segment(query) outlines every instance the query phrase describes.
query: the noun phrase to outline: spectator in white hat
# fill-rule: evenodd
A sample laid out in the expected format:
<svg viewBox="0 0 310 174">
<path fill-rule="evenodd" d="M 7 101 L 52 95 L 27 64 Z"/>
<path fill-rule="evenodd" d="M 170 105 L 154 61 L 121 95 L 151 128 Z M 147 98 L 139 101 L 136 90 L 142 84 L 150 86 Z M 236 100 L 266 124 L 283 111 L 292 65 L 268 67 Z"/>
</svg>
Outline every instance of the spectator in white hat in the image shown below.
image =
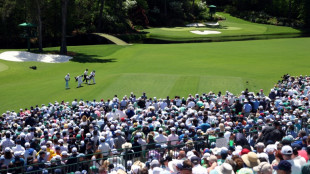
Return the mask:
<svg viewBox="0 0 310 174">
<path fill-rule="evenodd" d="M 108 143 L 105 142 L 105 137 L 100 137 L 99 140 L 100 141 L 99 144 L 98 150 L 100 150 L 101 154 L 102 152 L 103 157 L 107 157 L 109 154 L 111 150 L 111 149 Z"/>
<path fill-rule="evenodd" d="M 125 142 L 126 144 L 126 140 L 122 135 L 122 134 L 121 130 L 116 130 L 115 132 L 116 138 L 114 138 L 114 142 L 115 148 L 119 151 L 121 151 L 122 146 Z"/>
<path fill-rule="evenodd" d="M 37 154 L 36 150 L 32 148 L 30 148 L 30 144 L 31 143 L 27 142 L 25 144 L 25 150 L 24 154 L 25 164 L 27 164 L 28 158 L 31 158 L 32 160 L 35 159 L 35 155 Z"/>
<path fill-rule="evenodd" d="M 296 161 L 292 160 L 292 158 L 293 150 L 291 146 L 286 145 L 282 147 L 281 152 L 283 156 L 283 159 L 288 161 L 292 166 L 291 168 L 292 170 L 292 172 L 293 174 L 297 173 L 295 174 L 300 174 L 301 172 L 301 168 L 300 164 Z"/>
<path fill-rule="evenodd" d="M 137 142 L 141 145 L 143 152 L 146 148 L 147 143 L 146 142 L 143 138 L 142 140 L 142 136 L 141 132 L 139 132 L 135 135 L 138 137 L 138 141 Z"/>
<path fill-rule="evenodd" d="M 175 135 L 176 129 L 175 127 L 171 127 L 170 130 L 171 130 L 171 134 L 168 136 L 167 141 L 170 142 L 170 145 L 174 146 L 178 144 L 179 144 L 179 137 L 176 133 Z"/>
<path fill-rule="evenodd" d="M 68 151 L 68 147 L 64 145 L 64 143 L 63 139 L 59 139 L 58 141 L 60 149 L 61 149 L 61 152 L 66 151 Z"/>
<path fill-rule="evenodd" d="M 13 159 L 13 155 L 10 148 L 8 147 L 6 147 L 4 151 L 4 155 L 0 157 L 3 157 L 4 159 L 3 165 L 8 166 Z"/>
<path fill-rule="evenodd" d="M 61 154 L 61 161 L 64 163 L 66 163 L 68 159 L 68 155 L 67 151 L 62 151 Z"/>
<path fill-rule="evenodd" d="M 258 173 L 256 174 L 272 174 L 273 172 L 272 166 L 267 162 L 261 162 L 259 165 L 253 168 L 254 171 Z"/>
<path fill-rule="evenodd" d="M 158 133 L 159 133 L 156 137 L 155 135 L 154 141 L 155 139 L 156 143 L 161 144 L 165 144 L 167 142 L 167 138 L 164 134 L 163 136 L 163 129 L 161 128 L 159 128 Z"/>
</svg>

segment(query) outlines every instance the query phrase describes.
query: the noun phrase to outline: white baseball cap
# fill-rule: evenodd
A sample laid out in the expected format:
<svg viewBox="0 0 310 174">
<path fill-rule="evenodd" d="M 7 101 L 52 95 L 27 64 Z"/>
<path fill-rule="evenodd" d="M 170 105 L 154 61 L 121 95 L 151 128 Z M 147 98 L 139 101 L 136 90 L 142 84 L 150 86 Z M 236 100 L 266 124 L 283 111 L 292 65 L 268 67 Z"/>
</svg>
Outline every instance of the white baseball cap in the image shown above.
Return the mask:
<svg viewBox="0 0 310 174">
<path fill-rule="evenodd" d="M 72 150 L 72 152 L 77 152 L 77 148 L 75 147 L 73 147 Z"/>
<path fill-rule="evenodd" d="M 282 154 L 287 155 L 292 155 L 293 151 L 292 147 L 288 145 L 286 145 L 282 147 L 281 152 Z"/>
<path fill-rule="evenodd" d="M 64 151 L 60 154 L 63 155 L 68 155 L 67 151 Z"/>
</svg>

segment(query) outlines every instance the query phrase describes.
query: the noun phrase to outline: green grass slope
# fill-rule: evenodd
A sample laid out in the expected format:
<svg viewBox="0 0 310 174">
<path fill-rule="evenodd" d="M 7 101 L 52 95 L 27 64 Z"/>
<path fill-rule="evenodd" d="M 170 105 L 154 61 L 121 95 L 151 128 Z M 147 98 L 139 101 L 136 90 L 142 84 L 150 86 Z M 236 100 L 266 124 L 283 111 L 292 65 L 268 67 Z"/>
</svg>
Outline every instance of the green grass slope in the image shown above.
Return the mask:
<svg viewBox="0 0 310 174">
<path fill-rule="evenodd" d="M 200 40 L 213 39 L 217 38 L 238 37 L 252 36 L 259 35 L 257 36 L 268 35 L 297 35 L 301 33 L 299 30 L 289 27 L 271 25 L 254 23 L 250 22 L 234 17 L 230 16 L 229 14 L 223 13 L 217 13 L 226 17 L 226 20 L 219 22 L 222 28 L 192 27 L 184 27 L 162 28 L 153 28 L 142 30 L 146 32 L 149 32 L 148 37 L 150 38 L 171 41 L 181 41 Z M 200 35 L 189 32 L 194 30 L 198 30 L 202 31 L 206 30 L 219 31 L 222 33 L 220 34 Z"/>
<path fill-rule="evenodd" d="M 146 92 L 149 97 L 153 96 L 162 97 L 178 95 L 185 96 L 191 94 L 207 92 L 211 90 L 215 92 L 228 90 L 236 94 L 247 88 L 251 91 L 257 91 L 262 88 L 267 92 L 285 72 L 294 75 L 309 74 L 310 62 L 310 51 L 308 47 L 310 43 L 310 38 L 299 38 L 297 39 L 285 39 L 250 41 L 224 42 L 179 44 L 138 44 L 130 46 L 104 45 L 82 46 L 70 47 L 67 49 L 77 54 L 72 61 L 65 63 L 53 64 L 33 62 L 12 62 L 0 60 L 0 92 L 0 113 L 8 110 L 28 107 L 32 105 L 64 100 L 82 99 L 87 100 L 111 98 L 115 93 L 121 96 L 133 92 L 139 95 Z M 85 85 L 81 88 L 76 88 L 77 84 L 72 77 L 82 74 L 85 69 L 96 70 L 96 85 Z M 64 77 L 68 71 L 71 75 L 70 90 L 65 90 Z M 36 65 L 39 70 L 28 69 L 31 65 Z M 46 51 L 56 50 L 56 48 L 45 48 Z"/>
</svg>

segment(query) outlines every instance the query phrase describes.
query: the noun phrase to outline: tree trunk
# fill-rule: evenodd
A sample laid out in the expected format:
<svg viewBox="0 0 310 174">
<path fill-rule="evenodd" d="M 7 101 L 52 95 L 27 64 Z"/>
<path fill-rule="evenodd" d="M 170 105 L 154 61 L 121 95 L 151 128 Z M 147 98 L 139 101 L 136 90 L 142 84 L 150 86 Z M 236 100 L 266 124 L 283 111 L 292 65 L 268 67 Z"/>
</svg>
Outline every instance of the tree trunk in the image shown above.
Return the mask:
<svg viewBox="0 0 310 174">
<path fill-rule="evenodd" d="M 67 9 L 68 1 L 70 0 L 61 0 L 62 2 L 62 30 L 61 41 L 60 54 L 66 55 L 67 53 L 67 49 L 66 36 L 66 32 L 67 16 Z"/>
<path fill-rule="evenodd" d="M 192 14 L 194 12 L 194 8 L 195 0 L 193 0 L 192 3 Z"/>
<path fill-rule="evenodd" d="M 103 15 L 104 1 L 105 0 L 100 0 L 100 8 L 99 19 L 98 23 L 97 32 L 101 32 L 102 30 Z"/>
<path fill-rule="evenodd" d="M 39 29 L 38 36 L 39 52 L 43 52 L 42 37 L 42 26 L 41 11 L 41 6 L 39 0 L 36 0 L 37 9 L 38 25 L 38 31 Z"/>
<path fill-rule="evenodd" d="M 288 17 L 288 21 L 290 27 L 291 25 L 291 21 L 292 7 L 292 0 L 289 0 L 289 6 Z"/>
<path fill-rule="evenodd" d="M 167 16 L 167 0 L 165 0 L 164 3 L 164 15 Z"/>
<path fill-rule="evenodd" d="M 304 10 L 303 13 L 303 18 L 305 23 L 305 27 L 309 29 L 310 29 L 310 0 L 304 0 L 303 5 Z"/>
</svg>

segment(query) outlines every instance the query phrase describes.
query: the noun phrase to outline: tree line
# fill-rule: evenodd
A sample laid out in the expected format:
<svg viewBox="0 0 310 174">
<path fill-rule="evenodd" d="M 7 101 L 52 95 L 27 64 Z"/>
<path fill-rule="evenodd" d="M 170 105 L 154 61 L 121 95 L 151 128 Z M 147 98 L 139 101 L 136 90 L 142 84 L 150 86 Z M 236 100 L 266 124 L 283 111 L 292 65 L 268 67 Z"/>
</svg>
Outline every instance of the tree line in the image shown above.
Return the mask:
<svg viewBox="0 0 310 174">
<path fill-rule="evenodd" d="M 43 51 L 43 47 L 60 45 L 60 51 L 63 55 L 67 53 L 66 44 L 66 39 L 78 34 L 98 32 L 113 33 L 133 33 L 145 27 L 152 26 L 181 26 L 189 22 L 196 22 L 204 20 L 208 18 L 207 5 L 216 5 L 219 10 L 227 11 L 236 15 L 250 11 L 259 12 L 263 12 L 272 16 L 286 18 L 288 21 L 297 20 L 301 22 L 303 27 L 310 27 L 310 0 L 0 0 L 0 39 L 2 48 L 10 48 L 20 46 L 22 41 L 20 36 L 23 31 L 23 27 L 18 27 L 18 24 L 25 22 L 35 23 L 38 26 L 35 28 L 37 37 L 33 38 L 32 42 L 38 43 L 39 51 Z"/>
</svg>

